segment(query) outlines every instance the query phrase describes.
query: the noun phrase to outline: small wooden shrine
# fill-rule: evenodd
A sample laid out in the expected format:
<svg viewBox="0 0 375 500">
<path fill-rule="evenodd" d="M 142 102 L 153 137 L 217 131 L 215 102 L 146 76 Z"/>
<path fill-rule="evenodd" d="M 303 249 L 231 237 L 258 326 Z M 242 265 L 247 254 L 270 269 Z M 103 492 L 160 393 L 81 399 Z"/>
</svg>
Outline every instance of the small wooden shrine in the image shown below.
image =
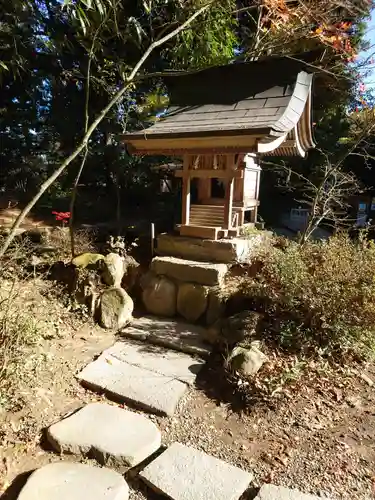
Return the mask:
<svg viewBox="0 0 375 500">
<path fill-rule="evenodd" d="M 259 193 L 260 168 L 257 161 L 260 155 L 304 157 L 307 151 L 315 146 L 311 128 L 311 109 L 312 75 L 309 71 L 309 65 L 289 58 L 269 58 L 265 60 L 247 63 L 238 63 L 212 68 L 181 76 L 171 76 L 165 78 L 170 98 L 170 107 L 155 124 L 144 130 L 125 134 L 124 140 L 130 153 L 141 155 L 163 155 L 182 158 L 182 169 L 176 169 L 175 175 L 182 178 L 182 215 L 179 230 L 181 235 L 212 239 L 237 236 L 243 227 L 256 221 Z"/>
</svg>

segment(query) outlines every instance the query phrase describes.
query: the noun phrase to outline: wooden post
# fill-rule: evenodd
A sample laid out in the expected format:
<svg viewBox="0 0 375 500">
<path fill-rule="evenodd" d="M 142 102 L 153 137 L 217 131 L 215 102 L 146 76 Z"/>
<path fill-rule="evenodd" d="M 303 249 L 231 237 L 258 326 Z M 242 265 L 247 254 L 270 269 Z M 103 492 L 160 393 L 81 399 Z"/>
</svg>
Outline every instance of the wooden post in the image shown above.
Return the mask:
<svg viewBox="0 0 375 500">
<path fill-rule="evenodd" d="M 232 221 L 232 216 L 233 194 L 234 177 L 229 177 L 226 183 L 225 193 L 224 214 L 224 229 L 231 229 Z"/>
<path fill-rule="evenodd" d="M 189 224 L 190 216 L 190 185 L 191 181 L 190 176 L 184 176 L 183 178 L 182 195 L 182 223 L 183 225 L 187 225 Z"/>
<path fill-rule="evenodd" d="M 151 223 L 151 258 L 155 257 L 154 256 L 155 242 L 155 224 L 153 223 Z"/>
<path fill-rule="evenodd" d="M 254 162 L 258 169 L 256 173 L 256 179 L 255 198 L 257 202 L 259 200 L 260 182 L 260 172 L 259 165 L 255 158 Z M 255 225 L 256 221 L 257 223 L 258 206 L 255 206 L 253 212 L 252 217 L 252 221 Z"/>
<path fill-rule="evenodd" d="M 188 225 L 190 218 L 190 185 L 191 181 L 188 170 L 189 166 L 189 159 L 188 155 L 184 155 L 183 167 L 182 190 L 182 225 Z"/>
</svg>

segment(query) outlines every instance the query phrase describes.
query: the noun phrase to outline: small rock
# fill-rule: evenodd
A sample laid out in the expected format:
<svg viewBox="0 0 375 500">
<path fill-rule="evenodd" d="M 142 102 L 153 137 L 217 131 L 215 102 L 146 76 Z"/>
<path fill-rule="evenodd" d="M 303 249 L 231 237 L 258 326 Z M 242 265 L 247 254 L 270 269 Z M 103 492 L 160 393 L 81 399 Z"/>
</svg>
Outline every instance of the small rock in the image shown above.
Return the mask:
<svg viewBox="0 0 375 500">
<path fill-rule="evenodd" d="M 177 288 L 173 282 L 163 277 L 149 277 L 147 284 L 142 293 L 143 302 L 148 312 L 156 315 L 172 317 L 176 314 Z"/>
<path fill-rule="evenodd" d="M 100 302 L 100 316 L 102 327 L 109 329 L 121 329 L 127 324 L 129 324 L 132 318 L 132 314 L 134 309 L 134 305 L 133 301 L 126 291 L 121 288 L 113 287 L 103 292 Z"/>
<path fill-rule="evenodd" d="M 361 399 L 355 396 L 350 396 L 346 398 L 346 400 L 347 404 L 353 408 L 357 408 L 360 407 L 361 403 Z"/>
<path fill-rule="evenodd" d="M 103 280 L 107 285 L 111 286 L 120 287 L 124 274 L 124 266 L 125 262 L 123 257 L 115 253 L 110 253 L 104 257 L 103 272 Z"/>
<path fill-rule="evenodd" d="M 57 462 L 45 466 L 32 473 L 18 497 L 18 500 L 80 500 L 84 499 L 97 500 L 127 500 L 129 497 L 129 488 L 126 482 L 120 474 L 110 469 L 95 467 L 79 463 Z"/>
<path fill-rule="evenodd" d="M 373 380 L 368 377 L 365 373 L 361 373 L 360 376 L 371 388 L 374 384 Z"/>
<path fill-rule="evenodd" d="M 105 258 L 102 254 L 94 253 L 84 253 L 72 259 L 72 264 L 76 267 L 84 269 L 90 266 L 91 267 L 98 267 L 99 263 L 105 260 Z"/>
<path fill-rule="evenodd" d="M 177 298 L 177 311 L 187 320 L 193 322 L 197 321 L 203 314 L 206 310 L 208 301 L 207 299 L 208 295 L 207 289 L 201 285 L 190 283 L 183 283 L 179 286 Z"/>
<path fill-rule="evenodd" d="M 249 349 L 239 346 L 235 347 L 233 350 L 229 360 L 230 364 L 232 370 L 237 371 L 243 374 L 248 376 L 255 375 L 266 361 L 268 359 L 266 355 L 260 351 L 257 344 L 253 343 Z"/>
</svg>

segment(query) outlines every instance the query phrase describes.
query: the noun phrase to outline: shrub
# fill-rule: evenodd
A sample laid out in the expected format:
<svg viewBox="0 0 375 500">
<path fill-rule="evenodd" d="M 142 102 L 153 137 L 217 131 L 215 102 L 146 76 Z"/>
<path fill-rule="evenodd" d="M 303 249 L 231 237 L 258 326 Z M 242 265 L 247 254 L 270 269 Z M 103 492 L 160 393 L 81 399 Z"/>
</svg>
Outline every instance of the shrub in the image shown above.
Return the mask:
<svg viewBox="0 0 375 500">
<path fill-rule="evenodd" d="M 23 309 L 17 299 L 23 284 L 17 278 L 12 282 L 2 282 L 2 288 L 0 296 L 0 405 L 7 405 L 17 397 L 16 391 L 17 385 L 24 375 L 30 368 L 27 363 L 31 347 L 36 345 L 41 340 L 41 333 L 37 322 L 31 311 L 26 308 Z"/>
<path fill-rule="evenodd" d="M 281 242 L 261 256 L 262 265 L 254 276 L 242 276 L 236 280 L 237 293 L 253 300 L 255 308 L 265 313 L 268 325 L 266 335 L 269 341 L 286 350 L 295 352 L 316 353 L 335 358 L 352 355 L 363 357 L 372 356 L 375 352 L 375 244 L 362 237 L 357 241 L 353 241 L 344 233 L 331 238 L 325 242 L 308 242 L 303 246 L 287 241 Z"/>
<path fill-rule="evenodd" d="M 70 235 L 68 227 L 56 227 L 51 233 L 49 238 L 50 244 L 58 250 L 57 254 L 55 254 L 55 258 L 67 259 L 71 259 L 71 244 Z M 76 229 L 74 233 L 76 255 L 87 252 L 91 252 L 96 250 L 94 241 L 95 237 L 95 231 L 87 229 Z"/>
</svg>

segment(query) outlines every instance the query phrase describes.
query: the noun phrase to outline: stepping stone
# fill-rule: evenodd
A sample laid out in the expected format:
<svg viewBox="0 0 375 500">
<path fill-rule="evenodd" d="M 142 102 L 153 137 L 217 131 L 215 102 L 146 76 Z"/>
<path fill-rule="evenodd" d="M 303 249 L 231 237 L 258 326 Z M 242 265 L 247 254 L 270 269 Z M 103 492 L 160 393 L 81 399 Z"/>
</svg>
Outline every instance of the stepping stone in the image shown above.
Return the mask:
<svg viewBox="0 0 375 500">
<path fill-rule="evenodd" d="M 72 415 L 50 427 L 47 432 L 47 437 L 49 441 L 58 452 L 65 452 L 74 454 L 94 457 L 100 464 L 114 466 L 134 466 L 140 463 L 160 448 L 161 442 L 161 433 L 155 424 L 145 416 L 103 403 L 94 403 L 86 406 Z"/>
<path fill-rule="evenodd" d="M 129 489 L 127 484 L 120 474 L 110 469 L 94 467 L 78 463 L 60 462 L 47 465 L 37 470 L 30 476 L 18 497 L 18 500 L 81 500 L 85 499 L 96 500 L 128 500 L 129 496 Z"/>
<path fill-rule="evenodd" d="M 267 484 L 262 486 L 255 500 L 322 500 L 322 498 L 313 495 L 307 494 L 302 493 L 296 490 L 283 487 L 277 486 L 271 484 Z"/>
<path fill-rule="evenodd" d="M 193 384 L 199 371 L 204 366 L 204 361 L 187 354 L 169 350 L 156 346 L 124 341 L 116 343 L 102 354 L 97 360 L 89 364 L 77 377 L 90 388 L 102 390 L 122 401 L 129 402 L 140 408 L 153 412 L 169 416 L 173 415 L 180 399 L 188 389 L 188 385 Z"/>
<path fill-rule="evenodd" d="M 132 320 L 132 324 L 121 331 L 126 337 L 146 341 L 153 344 L 162 346 L 187 353 L 199 355 L 203 357 L 208 357 L 213 349 L 203 341 L 207 329 L 196 325 L 192 325 L 182 322 L 165 319 L 161 319 L 154 317 L 143 317 Z"/>
<path fill-rule="evenodd" d="M 238 500 L 247 488 L 252 480 L 252 474 L 235 467 L 195 449 L 175 442 L 162 454 L 141 472 L 140 477 L 156 491 L 174 500 Z"/>
</svg>

